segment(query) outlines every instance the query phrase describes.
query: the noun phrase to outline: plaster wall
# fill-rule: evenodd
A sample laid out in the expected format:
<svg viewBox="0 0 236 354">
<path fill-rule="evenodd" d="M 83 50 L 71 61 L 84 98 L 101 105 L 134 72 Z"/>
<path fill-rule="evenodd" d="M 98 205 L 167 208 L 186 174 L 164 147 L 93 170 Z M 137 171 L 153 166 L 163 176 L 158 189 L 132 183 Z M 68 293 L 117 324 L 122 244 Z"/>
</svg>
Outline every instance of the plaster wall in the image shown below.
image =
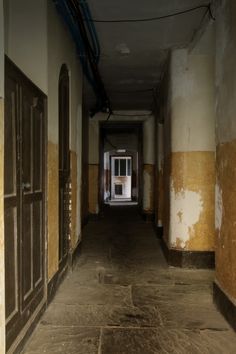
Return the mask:
<svg viewBox="0 0 236 354">
<path fill-rule="evenodd" d="M 236 193 L 235 183 L 236 177 L 236 122 L 235 118 L 236 104 L 236 69 L 235 65 L 236 57 L 236 50 L 235 46 L 236 34 L 236 4 L 234 0 L 223 0 L 216 13 L 216 78 L 216 121 L 217 151 L 216 164 L 217 172 L 216 195 L 216 280 L 227 296 L 235 301 L 236 297 L 236 240 L 235 236 L 236 214 L 236 209 L 235 205 Z"/>
<path fill-rule="evenodd" d="M 48 279 L 50 280 L 58 268 L 58 150 L 58 87 L 60 71 L 62 64 L 66 64 L 69 72 L 70 80 L 70 146 L 72 161 L 71 167 L 72 199 L 72 247 L 76 244 L 81 231 L 80 212 L 81 166 L 82 115 L 81 111 L 82 101 L 82 75 L 74 43 L 68 31 L 59 15 L 52 1 L 40 0 L 36 1 L 24 0 L 20 1 L 14 0 L 4 0 L 5 29 L 5 52 L 9 57 L 26 75 L 36 85 L 46 94 L 48 99 L 47 136 L 48 143 L 47 150 L 47 201 L 48 213 L 47 217 L 48 245 Z"/>
<path fill-rule="evenodd" d="M 33 1 L 31 0 L 4 0 L 5 39 L 5 52 L 12 61 L 46 94 L 48 90 L 47 79 L 47 0 L 41 0 Z"/>
<path fill-rule="evenodd" d="M 59 233 L 58 210 L 58 187 L 54 181 L 58 181 L 58 132 L 59 128 L 58 123 L 58 87 L 60 71 L 63 64 L 66 64 L 69 72 L 69 80 L 70 100 L 69 104 L 70 110 L 70 128 L 71 172 L 72 205 L 71 244 L 73 248 L 77 243 L 80 236 L 81 229 L 80 204 L 81 178 L 81 158 L 82 136 L 82 76 L 75 46 L 67 29 L 56 11 L 54 4 L 51 2 L 47 2 L 48 20 L 48 53 L 48 205 L 54 205 L 48 214 L 48 278 L 50 279 L 58 268 L 58 237 Z"/>
<path fill-rule="evenodd" d="M 191 50 L 185 49 L 177 49 L 172 52 L 170 60 L 169 83 L 170 87 L 167 105 L 165 127 L 168 131 L 164 133 L 168 140 L 165 156 L 165 167 L 168 172 L 168 185 L 165 192 L 167 200 L 165 210 L 169 214 L 165 220 L 169 224 L 165 229 L 167 242 L 170 248 L 197 251 L 205 251 L 214 250 L 214 202 L 215 174 L 214 170 L 215 162 L 215 122 L 214 101 L 215 97 L 214 84 L 214 70 L 215 52 L 214 48 L 215 31 L 214 26 L 210 24 L 196 45 Z"/>
<path fill-rule="evenodd" d="M 143 160 L 144 164 L 150 164 L 154 165 L 155 163 L 155 119 L 153 115 L 146 118 L 143 123 Z"/>
</svg>

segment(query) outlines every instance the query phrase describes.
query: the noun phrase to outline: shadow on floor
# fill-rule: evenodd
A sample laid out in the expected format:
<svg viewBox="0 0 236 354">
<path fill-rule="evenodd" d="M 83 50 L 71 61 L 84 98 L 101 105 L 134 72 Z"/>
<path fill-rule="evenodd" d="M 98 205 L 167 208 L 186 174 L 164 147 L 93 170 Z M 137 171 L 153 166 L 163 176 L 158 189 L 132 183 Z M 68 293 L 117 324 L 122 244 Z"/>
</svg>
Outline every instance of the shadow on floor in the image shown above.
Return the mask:
<svg viewBox="0 0 236 354">
<path fill-rule="evenodd" d="M 225 354 L 236 353 L 236 338 L 235 334 L 215 308 L 212 301 L 212 283 L 214 276 L 214 272 L 209 270 L 188 270 L 169 268 L 162 253 L 159 241 L 156 237 L 151 224 L 143 221 L 139 215 L 137 207 L 106 207 L 103 218 L 90 223 L 85 227 L 83 235 L 82 252 L 74 271 L 67 276 L 50 306 L 47 310 L 24 351 L 24 354 L 60 353 L 68 354 L 139 354 L 169 353 L 190 354 L 200 353 Z"/>
</svg>

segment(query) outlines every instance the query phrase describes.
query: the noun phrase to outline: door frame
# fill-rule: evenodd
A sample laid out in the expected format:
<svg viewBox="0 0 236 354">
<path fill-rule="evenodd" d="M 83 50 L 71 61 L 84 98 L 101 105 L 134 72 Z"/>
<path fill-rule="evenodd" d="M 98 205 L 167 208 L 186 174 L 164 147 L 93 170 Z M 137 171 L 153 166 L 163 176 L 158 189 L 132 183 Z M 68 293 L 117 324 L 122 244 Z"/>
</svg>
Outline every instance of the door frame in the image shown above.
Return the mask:
<svg viewBox="0 0 236 354">
<path fill-rule="evenodd" d="M 17 78 L 28 86 L 30 86 L 32 90 L 39 93 L 43 100 L 44 119 L 42 123 L 42 154 L 43 158 L 42 171 L 42 230 L 42 248 L 44 253 L 43 256 L 43 275 L 44 279 L 43 284 L 43 295 L 41 300 L 31 315 L 21 329 L 16 338 L 11 341 L 10 342 L 6 350 L 10 350 L 13 352 L 21 350 L 23 348 L 24 344 L 31 334 L 33 329 L 36 325 L 39 319 L 46 308 L 47 298 L 48 268 L 48 244 L 47 221 L 47 196 L 48 192 L 47 187 L 47 178 L 48 170 L 47 165 L 48 161 L 47 154 L 48 149 L 47 145 L 48 139 L 48 129 L 47 131 L 48 123 L 47 99 L 47 95 L 25 75 L 25 73 L 5 54 L 5 63 L 4 76 L 9 75 L 9 72 L 12 72 L 15 78 Z M 4 148 L 4 157 L 6 152 Z M 6 336 L 7 339 L 7 333 Z"/>
<path fill-rule="evenodd" d="M 110 198 L 112 195 L 112 159 L 115 158 L 119 159 L 120 158 L 127 159 L 125 160 L 130 159 L 131 161 L 131 176 L 130 174 L 131 179 L 130 184 L 131 182 L 131 193 L 130 198 L 132 201 L 132 190 L 133 174 L 133 156 L 131 155 L 127 155 L 123 154 L 125 155 L 111 155 L 110 158 Z M 118 197 L 117 200 L 119 200 L 120 199 Z M 121 202 L 122 200 L 122 198 L 120 198 Z"/>
</svg>

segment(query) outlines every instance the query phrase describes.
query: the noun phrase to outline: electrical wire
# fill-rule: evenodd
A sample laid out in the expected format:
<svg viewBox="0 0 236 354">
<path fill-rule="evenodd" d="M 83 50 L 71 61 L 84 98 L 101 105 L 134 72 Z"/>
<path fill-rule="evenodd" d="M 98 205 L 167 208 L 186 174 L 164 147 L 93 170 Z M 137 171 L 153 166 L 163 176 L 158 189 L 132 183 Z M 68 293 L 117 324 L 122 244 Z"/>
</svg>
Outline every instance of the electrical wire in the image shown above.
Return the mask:
<svg viewBox="0 0 236 354">
<path fill-rule="evenodd" d="M 144 22 L 149 22 L 156 21 L 168 18 L 173 17 L 192 12 L 196 11 L 200 9 L 207 9 L 207 11 L 212 19 L 215 20 L 211 8 L 211 4 L 207 4 L 205 5 L 201 5 L 180 11 L 179 11 L 165 15 L 154 17 L 147 18 L 125 19 L 116 19 L 110 20 L 100 19 L 96 19 L 85 17 L 83 20 L 86 22 L 103 23 L 125 23 Z"/>
</svg>

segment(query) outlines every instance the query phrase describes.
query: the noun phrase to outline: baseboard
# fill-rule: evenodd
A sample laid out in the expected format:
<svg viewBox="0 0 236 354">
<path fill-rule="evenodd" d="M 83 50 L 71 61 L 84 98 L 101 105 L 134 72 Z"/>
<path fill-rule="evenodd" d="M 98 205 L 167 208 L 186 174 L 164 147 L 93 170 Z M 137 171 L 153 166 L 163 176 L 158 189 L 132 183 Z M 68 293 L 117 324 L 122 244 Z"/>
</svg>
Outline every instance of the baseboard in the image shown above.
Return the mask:
<svg viewBox="0 0 236 354">
<path fill-rule="evenodd" d="M 142 211 L 142 216 L 145 222 L 154 222 L 155 218 L 155 217 L 154 213 L 149 213 Z"/>
<path fill-rule="evenodd" d="M 186 268 L 205 269 L 213 269 L 215 266 L 215 253 L 211 251 L 184 251 L 180 250 L 170 249 L 168 247 L 163 239 L 161 239 L 161 245 L 166 259 L 169 265 L 176 267 Z"/>
<path fill-rule="evenodd" d="M 213 284 L 213 299 L 216 306 L 219 311 L 224 317 L 234 330 L 235 332 L 236 330 L 236 306 L 224 292 L 217 283 L 216 280 Z"/>
<path fill-rule="evenodd" d="M 77 260 L 81 253 L 82 240 L 80 239 L 75 247 L 69 254 L 69 261 L 68 259 L 70 269 L 73 270 L 74 267 L 77 261 Z"/>
<path fill-rule="evenodd" d="M 57 271 L 49 282 L 47 286 L 47 306 L 50 304 L 54 297 L 56 293 L 58 288 L 64 279 L 67 273 L 68 269 L 68 265 L 61 270 L 60 269 Z"/>
<path fill-rule="evenodd" d="M 44 303 L 33 319 L 30 319 L 28 327 L 24 328 L 23 331 L 25 330 L 24 334 L 23 335 L 20 333 L 16 340 L 17 342 L 13 343 L 12 345 L 7 352 L 10 352 L 16 354 L 20 354 L 24 348 L 32 334 L 40 320 L 46 309 L 46 304 L 44 301 Z"/>
</svg>

